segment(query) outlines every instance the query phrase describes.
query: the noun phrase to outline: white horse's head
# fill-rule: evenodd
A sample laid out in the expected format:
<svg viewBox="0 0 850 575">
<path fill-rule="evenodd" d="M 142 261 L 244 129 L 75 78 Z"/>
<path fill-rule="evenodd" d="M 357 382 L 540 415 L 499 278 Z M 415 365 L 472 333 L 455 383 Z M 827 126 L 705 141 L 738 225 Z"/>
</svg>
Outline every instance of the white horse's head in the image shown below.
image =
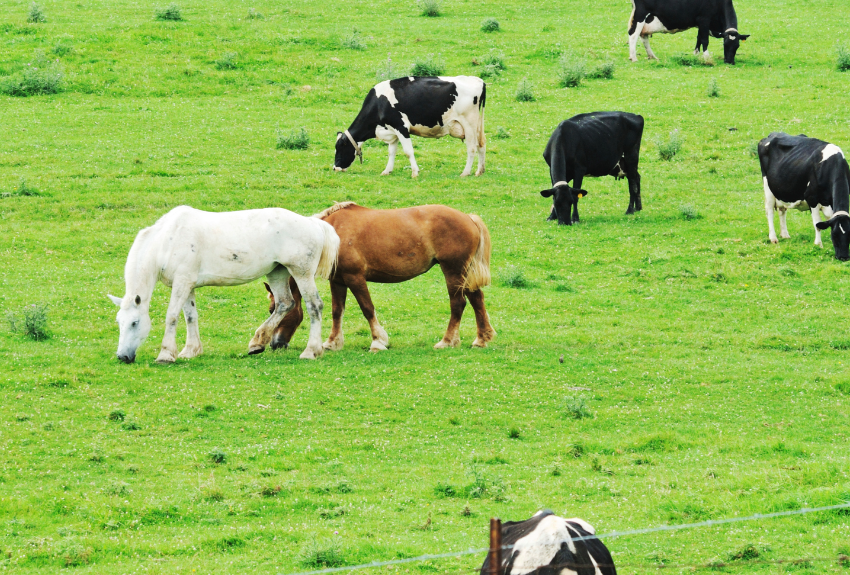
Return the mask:
<svg viewBox="0 0 850 575">
<path fill-rule="evenodd" d="M 108 294 L 109 299 L 119 307 L 116 319 L 119 326 L 119 340 L 117 352 L 118 359 L 125 363 L 132 363 L 135 359 L 136 351 L 146 339 L 151 329 L 151 322 L 147 306 L 142 307 L 140 296 L 136 295 L 134 299 L 126 296 L 122 299 Z"/>
</svg>

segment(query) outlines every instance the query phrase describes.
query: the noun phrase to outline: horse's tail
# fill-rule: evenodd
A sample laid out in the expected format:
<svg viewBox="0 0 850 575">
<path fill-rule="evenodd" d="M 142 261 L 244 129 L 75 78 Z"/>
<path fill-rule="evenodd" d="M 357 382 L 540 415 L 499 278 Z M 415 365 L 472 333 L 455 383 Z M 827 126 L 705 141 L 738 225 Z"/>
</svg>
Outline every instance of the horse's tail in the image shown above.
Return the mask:
<svg viewBox="0 0 850 575">
<path fill-rule="evenodd" d="M 491 243 L 489 231 L 482 219 L 478 216 L 470 213 L 469 216 L 475 224 L 479 231 L 479 240 L 477 249 L 468 264 L 464 276 L 464 289 L 470 291 L 476 291 L 491 284 L 490 264 L 491 248 Z"/>
<path fill-rule="evenodd" d="M 323 245 L 319 263 L 316 274 L 325 280 L 330 278 L 337 264 L 340 242 L 339 238 L 333 227 L 327 222 L 317 219 L 318 222 L 323 232 Z"/>
</svg>

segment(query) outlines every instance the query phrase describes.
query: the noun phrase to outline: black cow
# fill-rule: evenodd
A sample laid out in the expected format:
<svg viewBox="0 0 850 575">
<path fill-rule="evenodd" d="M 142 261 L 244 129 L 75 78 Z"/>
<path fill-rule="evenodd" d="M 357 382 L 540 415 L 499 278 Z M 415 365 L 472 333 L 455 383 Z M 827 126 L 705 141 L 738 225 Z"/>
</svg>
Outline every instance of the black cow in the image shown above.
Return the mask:
<svg viewBox="0 0 850 575">
<path fill-rule="evenodd" d="M 647 58 L 658 59 L 650 48 L 649 39 L 654 33 L 677 33 L 694 27 L 698 28 L 697 41 L 694 54 L 699 54 L 701 49 L 708 58 L 709 35 L 724 39 L 724 62 L 735 65 L 735 56 L 741 41 L 745 41 L 750 35 L 741 35 L 737 29 L 737 17 L 732 0 L 633 0 L 633 11 L 629 21 L 628 33 L 629 37 L 630 61 L 637 61 L 636 46 L 638 37 L 642 38 L 647 54 Z"/>
<path fill-rule="evenodd" d="M 643 116 L 624 112 L 596 112 L 577 115 L 559 124 L 550 138 L 543 155 L 550 168 L 552 188 L 539 193 L 545 197 L 553 197 L 553 208 L 548 220 L 557 219 L 559 224 L 568 225 L 579 220 L 577 200 L 588 193 L 581 188 L 584 176 L 598 177 L 610 175 L 618 179 L 627 177 L 629 185 L 630 200 L 626 215 L 642 209 L 638 168 L 640 147 L 644 125 Z M 572 187 L 567 183 L 573 181 Z"/>
<path fill-rule="evenodd" d="M 486 84 L 478 77 L 460 76 L 456 77 L 406 77 L 379 83 L 366 96 L 361 110 L 347 131 L 337 134 L 334 170 L 345 171 L 358 155 L 362 159 L 362 143 L 376 137 L 389 145 L 389 161 L 382 175 L 387 175 L 392 172 L 399 142 L 410 161 L 413 178 L 417 177 L 419 172 L 410 138 L 411 134 L 431 138 L 438 138 L 448 135 L 465 140 L 467 151 L 467 163 L 461 176 L 468 176 L 471 172 L 475 154 L 479 155 L 476 175 L 482 175 L 485 167 L 486 143 L 483 122 L 483 113 L 486 97 Z"/>
<path fill-rule="evenodd" d="M 773 210 L 779 211 L 781 238 L 789 238 L 786 222 L 787 209 L 810 210 L 815 228 L 815 245 L 823 247 L 820 231 L 830 228 L 836 258 L 843 261 L 850 260 L 850 169 L 842 151 L 838 146 L 803 135 L 793 136 L 779 132 L 775 132 L 760 141 L 758 148 L 759 160 L 764 183 L 765 209 L 769 227 L 769 238 L 772 243 L 778 243 L 774 227 Z M 821 211 L 828 217 L 829 221 L 821 221 L 820 215 Z"/>
<path fill-rule="evenodd" d="M 506 522 L 502 524 L 502 546 L 513 546 L 502 553 L 501 575 L 553 575 L 563 573 L 574 575 L 616 575 L 616 569 L 610 552 L 595 536 L 594 528 L 581 519 L 565 519 L 554 515 L 552 511 L 544 510 L 523 522 Z M 480 571 L 481 575 L 489 574 L 490 559 L 488 554 Z"/>
</svg>

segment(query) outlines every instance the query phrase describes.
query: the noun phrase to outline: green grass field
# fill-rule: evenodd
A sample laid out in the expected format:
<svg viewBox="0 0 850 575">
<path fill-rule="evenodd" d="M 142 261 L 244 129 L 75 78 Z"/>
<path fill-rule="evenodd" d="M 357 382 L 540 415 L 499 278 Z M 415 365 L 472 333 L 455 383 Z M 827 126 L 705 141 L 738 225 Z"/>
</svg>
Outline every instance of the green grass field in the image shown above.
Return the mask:
<svg viewBox="0 0 850 575">
<path fill-rule="evenodd" d="M 97 574 L 283 573 L 487 546 L 488 519 L 522 520 L 541 508 L 588 520 L 600 533 L 850 502 L 849 265 L 834 260 L 828 232 L 818 250 L 808 213 L 789 214 L 790 240 L 769 244 L 755 142 L 774 130 L 808 134 L 850 149 L 849 73 L 836 70 L 837 46 L 850 46 L 850 15 L 844 0 L 738 0 L 739 31 L 753 36 L 739 49 L 737 66 L 683 66 L 680 58 L 694 48 L 696 31 L 652 39 L 661 61 L 629 63 L 625 28 L 631 8 L 627 0 L 558 3 L 445 0 L 440 18 L 423 18 L 415 2 L 261 2 L 180 0 L 183 21 L 157 21 L 150 3 L 95 0 L 39 2 L 47 22 L 27 23 L 30 1 L 0 0 L 0 87 L 47 63 L 65 79 L 60 94 L 0 98 L 0 313 L 19 314 L 31 304 L 47 304 L 51 338 L 37 343 L 0 325 L 0 569 L 12 573 L 72 571 Z M 390 335 L 390 350 L 370 355 L 368 326 L 349 297 L 345 349 L 310 363 L 298 360 L 307 332 L 299 330 L 289 351 L 247 356 L 247 343 L 268 312 L 263 284 L 198 291 L 203 356 L 168 366 L 155 365 L 169 292 L 159 285 L 152 306 L 153 331 L 132 366 L 117 363 L 115 309 L 105 294 L 123 295 L 123 265 L 136 232 L 179 204 L 217 211 L 279 206 L 309 215 L 343 199 L 380 209 L 438 202 L 482 216 L 492 233 L 494 284 L 485 293 L 497 339 L 485 350 L 469 349 L 475 326 L 469 307 L 461 329 L 463 348 L 434 351 L 448 320 L 448 302 L 439 270 L 404 284 L 371 286 L 379 316 Z M 466 152 L 458 140 L 413 140 L 422 176 L 414 181 L 401 153 L 393 176 L 381 177 L 387 146 L 368 143 L 364 162 L 339 175 L 331 171 L 335 132 L 347 128 L 389 57 L 396 73 L 404 76 L 414 61 L 435 55 L 449 75 L 481 73 L 475 62 L 493 50 L 502 53 L 506 69 L 487 83 L 488 167 L 483 177 L 459 179 Z M 676 532 L 623 537 L 606 541 L 622 573 L 655 573 L 662 562 L 681 574 L 709 563 L 728 573 L 848 573 L 838 554 L 850 554 L 850 513 L 839 511 Z M 552 203 L 537 193 L 551 184 L 541 153 L 554 126 L 568 116 L 594 110 L 626 110 L 646 117 L 641 166 L 644 212 L 626 217 L 627 185 L 612 178 L 585 179 L 580 225 L 566 228 L 544 221 Z M 614 61 L 614 79 L 586 79 L 578 88 L 558 88 L 558 60 L 565 53 L 591 66 Z M 483 554 L 380 570 L 409 573 L 467 573 L 480 566 Z M 312 140 L 308 150 L 277 150 L 276 136 L 304 127 Z M 660 161 L 655 141 L 676 129 L 686 138 L 672 162 Z M 535 102 L 513 98 L 523 78 L 533 85 Z M 499 279 L 522 274 L 526 288 L 507 287 Z M 487 16 L 499 20 L 499 33 L 479 30 Z M 758 563 L 800 558 L 826 559 L 787 565 Z M 326 326 L 330 318 L 330 291 L 322 284 Z M 710 51 L 722 62 L 722 44 L 712 38 Z M 714 79 L 721 96 L 706 95 Z"/>
</svg>

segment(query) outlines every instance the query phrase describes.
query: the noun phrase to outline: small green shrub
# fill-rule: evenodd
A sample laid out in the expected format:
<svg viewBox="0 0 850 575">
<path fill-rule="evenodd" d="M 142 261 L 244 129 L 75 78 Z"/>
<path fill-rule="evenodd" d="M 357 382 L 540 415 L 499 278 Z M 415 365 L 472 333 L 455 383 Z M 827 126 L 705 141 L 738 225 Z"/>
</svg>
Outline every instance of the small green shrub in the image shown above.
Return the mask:
<svg viewBox="0 0 850 575">
<path fill-rule="evenodd" d="M 729 554 L 729 560 L 732 561 L 740 561 L 738 560 L 748 561 L 756 559 L 760 556 L 760 552 L 758 548 L 753 544 L 749 544 L 744 547 L 740 550 Z"/>
<path fill-rule="evenodd" d="M 463 517 L 468 517 L 472 515 L 472 512 L 469 505 L 468 504 L 464 506 L 465 507 L 461 510 L 460 515 Z"/>
<path fill-rule="evenodd" d="M 567 284 L 559 284 L 554 287 L 554 291 L 564 293 L 573 293 L 576 291 L 575 288 Z"/>
<path fill-rule="evenodd" d="M 267 486 L 263 487 L 260 491 L 260 495 L 266 498 L 275 497 L 281 492 L 282 488 L 279 484 L 274 486 Z"/>
<path fill-rule="evenodd" d="M 498 126 L 496 133 L 492 136 L 496 139 L 504 140 L 510 138 L 510 134 L 507 129 L 502 126 Z"/>
<path fill-rule="evenodd" d="M 525 278 L 524 273 L 520 267 L 510 264 L 500 269 L 498 273 L 498 279 L 503 286 L 513 288 L 523 288 L 530 287 L 530 282 Z"/>
<path fill-rule="evenodd" d="M 457 496 L 458 492 L 456 488 L 449 484 L 438 483 L 434 488 L 433 492 L 435 496 L 445 498 L 449 498 Z"/>
<path fill-rule="evenodd" d="M 29 338 L 35 341 L 42 341 L 49 338 L 47 311 L 49 307 L 45 304 L 33 304 L 24 308 L 20 315 L 11 312 L 7 313 L 6 318 L 10 326 L 10 330 L 14 333 L 20 333 Z"/>
<path fill-rule="evenodd" d="M 490 17 L 483 19 L 480 30 L 487 33 L 500 31 L 500 26 L 498 21 L 495 18 Z"/>
<path fill-rule="evenodd" d="M 440 0 L 419 0 L 419 4 L 421 9 L 421 15 L 427 17 L 439 17 L 442 13 L 441 8 L 441 4 L 442 4 Z"/>
<path fill-rule="evenodd" d="M 338 567 L 345 563 L 340 538 L 336 537 L 329 540 L 321 541 L 314 539 L 309 540 L 302 549 L 299 555 L 299 561 L 303 567 L 315 569 Z"/>
<path fill-rule="evenodd" d="M 509 439 L 521 439 L 521 432 L 519 428 L 515 426 L 514 426 L 509 429 L 507 434 Z"/>
<path fill-rule="evenodd" d="M 679 129 L 675 129 L 670 132 L 668 139 L 665 141 L 660 137 L 656 138 L 655 142 L 658 149 L 660 159 L 667 161 L 672 160 L 681 150 L 683 145 L 684 139 L 681 135 Z"/>
<path fill-rule="evenodd" d="M 51 62 L 43 56 L 30 63 L 21 71 L 10 76 L 0 79 L 0 93 L 11 96 L 22 97 L 37 95 L 53 94 L 61 92 L 64 87 L 64 73 L 61 63 L 57 60 Z"/>
<path fill-rule="evenodd" d="M 105 494 L 116 496 L 123 496 L 129 494 L 130 491 L 128 483 L 118 480 L 110 480 L 104 490 Z"/>
<path fill-rule="evenodd" d="M 424 59 L 415 61 L 412 65 L 409 74 L 410 76 L 433 77 L 443 75 L 446 67 L 444 62 L 440 59 L 439 55 L 433 55 L 433 54 Z"/>
<path fill-rule="evenodd" d="M 27 20 L 28 23 L 43 23 L 47 21 L 46 15 L 42 9 L 37 3 L 33 2 L 30 6 L 28 15 Z"/>
<path fill-rule="evenodd" d="M 109 421 L 119 422 L 120 421 L 124 421 L 126 417 L 125 411 L 118 409 L 111 412 L 108 416 Z"/>
<path fill-rule="evenodd" d="M 478 76 L 484 80 L 498 77 L 506 68 L 504 61 L 504 53 L 496 49 L 491 49 L 488 53 L 474 60 L 473 64 L 477 65 L 479 64 L 483 65 L 482 69 Z"/>
<path fill-rule="evenodd" d="M 183 20 L 180 7 L 176 3 L 172 3 L 167 6 L 155 9 L 155 16 L 156 20 L 167 21 L 179 21 Z"/>
<path fill-rule="evenodd" d="M 846 395 L 850 395 L 850 382 L 841 382 L 835 385 L 835 389 L 841 393 Z"/>
<path fill-rule="evenodd" d="M 689 204 L 684 204 L 680 206 L 680 212 L 683 218 L 688 221 L 698 219 L 701 217 L 698 211 L 693 205 Z"/>
<path fill-rule="evenodd" d="M 531 102 L 535 100 L 533 85 L 527 78 L 523 78 L 518 85 L 518 87 L 515 96 L 516 101 L 523 102 Z"/>
<path fill-rule="evenodd" d="M 593 418 L 593 414 L 590 410 L 584 398 L 578 397 L 580 398 L 567 398 L 565 407 L 566 407 L 565 415 L 569 418 L 577 420 Z"/>
<path fill-rule="evenodd" d="M 710 98 L 718 98 L 720 95 L 720 89 L 717 80 L 714 78 L 712 78 L 709 83 L 707 90 L 707 96 Z"/>
<path fill-rule="evenodd" d="M 386 62 L 379 66 L 376 71 L 376 80 L 380 82 L 393 79 L 399 76 L 397 68 L 393 63 L 389 54 Z"/>
<path fill-rule="evenodd" d="M 837 69 L 840 71 L 850 71 L 850 48 L 843 46 L 839 46 L 837 50 Z"/>
<path fill-rule="evenodd" d="M 260 20 L 264 19 L 264 15 L 262 13 L 258 12 L 253 8 L 249 8 L 248 12 L 247 17 L 250 20 Z"/>
<path fill-rule="evenodd" d="M 67 538 L 59 541 L 55 548 L 55 554 L 57 558 L 61 560 L 65 567 L 70 567 L 86 565 L 91 561 L 93 553 L 93 548 L 84 546 L 72 538 Z"/>
<path fill-rule="evenodd" d="M 236 59 L 237 61 L 238 54 L 235 52 L 227 52 L 215 61 L 215 67 L 219 70 L 232 70 L 236 69 L 238 65 Z"/>
<path fill-rule="evenodd" d="M 308 148 L 310 143 L 309 136 L 305 128 L 302 128 L 294 130 L 288 134 L 283 133 L 282 131 L 278 130 L 277 135 L 277 141 L 276 148 L 278 149 L 297 150 L 304 150 Z"/>
<path fill-rule="evenodd" d="M 341 45 L 346 48 L 353 50 L 361 51 L 367 48 L 365 41 L 361 38 L 359 33 L 357 29 L 353 29 L 352 33 L 346 36 L 341 39 Z"/>
<path fill-rule="evenodd" d="M 0 198 L 19 197 L 26 197 L 41 196 L 42 194 L 35 188 L 27 184 L 26 179 L 22 177 L 17 188 L 11 192 L 4 192 L 0 194 Z"/>
<path fill-rule="evenodd" d="M 586 65 L 585 61 L 569 54 L 565 54 L 559 61 L 557 71 L 559 87 L 575 87 L 579 86 L 586 75 Z"/>
<path fill-rule="evenodd" d="M 134 421 L 130 421 L 122 424 L 122 428 L 125 430 L 130 431 L 137 431 L 142 429 L 141 425 L 138 422 Z"/>
<path fill-rule="evenodd" d="M 214 464 L 221 464 L 225 463 L 227 459 L 227 455 L 223 451 L 218 448 L 214 448 L 208 455 L 208 457 Z"/>
<path fill-rule="evenodd" d="M 615 70 L 615 66 L 614 62 L 610 61 L 601 64 L 587 73 L 586 76 L 589 79 L 613 79 Z"/>
<path fill-rule="evenodd" d="M 73 52 L 73 45 L 63 40 L 58 40 L 51 49 L 51 53 L 59 57 L 61 57 Z"/>
<path fill-rule="evenodd" d="M 587 449 L 581 442 L 576 444 L 572 444 L 567 447 L 567 454 L 575 458 L 580 458 L 587 453 Z"/>
</svg>

